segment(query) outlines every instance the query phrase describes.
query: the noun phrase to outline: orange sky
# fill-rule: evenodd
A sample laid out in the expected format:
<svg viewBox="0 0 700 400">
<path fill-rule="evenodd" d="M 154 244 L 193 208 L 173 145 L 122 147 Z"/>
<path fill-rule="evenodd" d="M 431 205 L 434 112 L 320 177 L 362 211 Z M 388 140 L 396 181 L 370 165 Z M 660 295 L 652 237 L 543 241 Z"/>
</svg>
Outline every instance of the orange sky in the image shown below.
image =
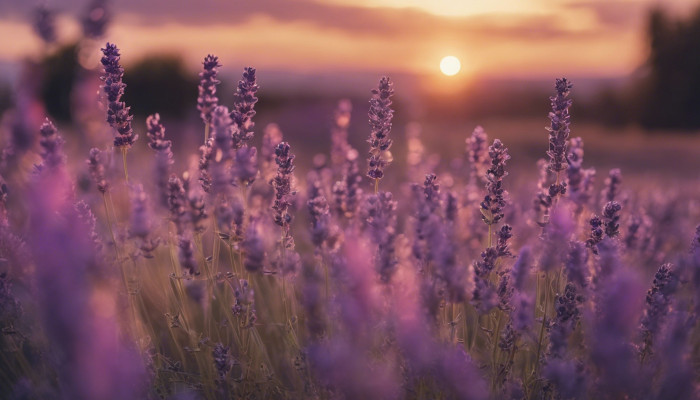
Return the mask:
<svg viewBox="0 0 700 400">
<path fill-rule="evenodd" d="M 658 1 L 632 0 L 256 0 L 245 1 L 213 0 L 196 1 L 180 0 L 113 0 L 111 6 L 114 17 L 106 39 L 119 44 L 126 64 L 150 52 L 180 52 L 194 70 L 208 52 L 217 54 L 225 64 L 301 72 L 328 71 L 401 72 L 425 75 L 439 74 L 438 63 L 444 55 L 454 55 L 461 59 L 463 70 L 458 76 L 482 75 L 518 77 L 537 77 L 562 75 L 616 76 L 629 74 L 644 58 L 643 30 L 646 11 Z M 30 0 L 4 0 L 0 6 L 0 61 L 14 60 L 29 54 L 36 54 L 41 48 L 27 21 L 35 4 Z M 77 20 L 88 0 L 40 0 L 50 8 L 59 10 L 59 35 L 64 42 L 76 37 L 80 30 Z M 686 12 L 694 2 L 689 0 L 666 0 L 663 5 L 680 13 Z"/>
</svg>

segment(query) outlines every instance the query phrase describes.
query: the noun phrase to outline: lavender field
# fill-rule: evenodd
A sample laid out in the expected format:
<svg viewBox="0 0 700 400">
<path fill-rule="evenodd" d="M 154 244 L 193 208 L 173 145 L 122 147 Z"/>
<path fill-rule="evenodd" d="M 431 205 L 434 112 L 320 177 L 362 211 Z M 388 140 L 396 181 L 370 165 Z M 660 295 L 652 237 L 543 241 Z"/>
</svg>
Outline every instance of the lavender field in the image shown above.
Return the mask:
<svg viewBox="0 0 700 400">
<path fill-rule="evenodd" d="M 676 134 L 649 136 L 622 132 L 615 135 L 595 125 L 575 123 L 576 80 L 551 76 L 549 111 L 538 119 L 485 119 L 480 126 L 458 126 L 450 121 L 406 124 L 393 101 L 403 89 L 388 75 L 366 82 L 366 105 L 340 98 L 326 105 L 327 116 L 307 123 L 323 127 L 326 137 L 290 133 L 257 108 L 265 71 L 246 66 L 235 86 L 220 82 L 229 61 L 210 54 L 202 57 L 197 92 L 185 101 L 199 114 L 195 122 L 156 114 L 138 118 L 126 100 L 129 90 L 120 47 L 103 39 L 103 21 L 96 19 L 84 50 L 101 63 L 74 81 L 73 122 L 50 119 L 32 87 L 33 71 L 23 71 L 13 107 L 4 114 L 0 134 L 0 399 L 700 399 L 700 139 Z"/>
</svg>

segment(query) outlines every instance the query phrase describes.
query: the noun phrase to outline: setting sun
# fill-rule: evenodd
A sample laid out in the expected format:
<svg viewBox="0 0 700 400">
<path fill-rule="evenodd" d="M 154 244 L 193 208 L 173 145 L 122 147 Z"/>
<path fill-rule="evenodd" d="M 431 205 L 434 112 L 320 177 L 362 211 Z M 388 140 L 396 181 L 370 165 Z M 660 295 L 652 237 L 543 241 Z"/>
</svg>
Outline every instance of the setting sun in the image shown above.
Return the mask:
<svg viewBox="0 0 700 400">
<path fill-rule="evenodd" d="M 452 76 L 456 74 L 460 71 L 461 67 L 461 63 L 460 63 L 459 59 L 453 56 L 447 56 L 441 59 L 440 65 L 440 69 L 443 74 L 448 76 Z"/>
</svg>

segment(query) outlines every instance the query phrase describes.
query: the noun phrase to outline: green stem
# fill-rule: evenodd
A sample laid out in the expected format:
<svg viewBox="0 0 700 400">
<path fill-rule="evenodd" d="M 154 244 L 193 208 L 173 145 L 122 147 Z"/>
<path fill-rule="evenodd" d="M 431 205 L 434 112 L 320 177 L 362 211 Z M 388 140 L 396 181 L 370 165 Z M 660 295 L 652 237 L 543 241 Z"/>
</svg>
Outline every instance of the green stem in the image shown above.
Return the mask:
<svg viewBox="0 0 700 400">
<path fill-rule="evenodd" d="M 503 313 L 497 310 L 498 316 L 497 324 L 493 341 L 492 362 L 494 377 L 496 376 L 497 372 L 497 359 L 498 347 L 500 336 L 500 329 L 501 331 Z M 496 382 L 494 379 L 494 387 L 495 389 Z"/>
<path fill-rule="evenodd" d="M 549 276 L 545 273 L 545 282 L 544 286 L 545 294 L 545 299 L 543 311 L 542 323 L 539 335 L 538 344 L 535 362 L 534 376 L 537 380 L 537 375 L 539 371 L 540 363 L 540 358 L 545 327 L 547 315 L 547 311 L 549 299 Z"/>
<path fill-rule="evenodd" d="M 487 248 L 490 248 L 492 245 L 492 224 L 488 224 L 488 231 L 487 244 Z"/>
<path fill-rule="evenodd" d="M 126 146 L 121 146 L 123 147 L 120 147 L 122 153 L 123 159 L 123 164 L 125 176 L 125 180 L 127 184 L 129 183 L 127 165 L 127 152 L 128 150 Z"/>
<path fill-rule="evenodd" d="M 117 246 L 116 238 L 112 227 L 111 218 L 110 216 L 108 207 L 105 193 L 102 194 L 103 199 L 104 207 L 107 220 L 108 228 L 110 232 L 115 248 L 115 252 L 117 256 L 118 261 L 119 260 L 121 259 Z"/>
</svg>

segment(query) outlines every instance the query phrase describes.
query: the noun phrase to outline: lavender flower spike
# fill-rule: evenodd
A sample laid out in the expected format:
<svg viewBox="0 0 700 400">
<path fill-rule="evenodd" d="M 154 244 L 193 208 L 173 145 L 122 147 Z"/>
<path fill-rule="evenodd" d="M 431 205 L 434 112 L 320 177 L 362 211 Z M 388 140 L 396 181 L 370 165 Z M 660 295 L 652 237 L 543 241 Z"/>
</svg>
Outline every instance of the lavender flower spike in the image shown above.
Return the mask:
<svg viewBox="0 0 700 400">
<path fill-rule="evenodd" d="M 511 158 L 508 154 L 507 149 L 499 139 L 495 139 L 493 143 L 489 148 L 489 155 L 491 158 L 491 166 L 487 171 L 487 182 L 486 187 L 488 192 L 481 204 L 482 219 L 488 225 L 492 225 L 498 222 L 504 217 L 503 208 L 506 204 L 505 197 L 507 193 L 502 186 L 502 179 L 509 174 L 505 170 L 506 161 Z"/>
<path fill-rule="evenodd" d="M 274 217 L 274 222 L 278 225 L 282 226 L 287 232 L 293 216 L 288 212 L 291 205 L 291 197 L 295 194 L 291 187 L 292 175 L 295 168 L 293 163 L 295 156 L 290 153 L 290 145 L 286 142 L 281 142 L 275 147 L 276 158 L 276 162 L 278 166 L 277 174 L 271 183 L 275 191 L 275 200 L 272 208 L 275 212 Z"/>
<path fill-rule="evenodd" d="M 392 144 L 392 140 L 388 137 L 392 127 L 392 120 L 394 111 L 390 107 L 392 103 L 391 97 L 394 93 L 393 84 L 388 77 L 382 77 L 377 88 L 372 90 L 373 97 L 370 99 L 369 120 L 372 131 L 368 140 L 370 147 L 368 162 L 369 168 L 367 176 L 375 180 L 375 193 L 377 188 L 378 182 L 384 175 L 384 168 L 393 160 L 389 149 Z"/>
<path fill-rule="evenodd" d="M 139 247 L 142 255 L 146 258 L 153 258 L 152 252 L 156 249 L 159 243 L 158 239 L 153 237 L 153 220 L 148 203 L 148 197 L 141 184 L 132 185 L 130 196 L 131 209 L 130 220 L 130 228 L 129 230 L 130 236 L 139 239 Z"/>
<path fill-rule="evenodd" d="M 115 147 L 127 149 L 131 147 L 138 137 L 133 131 L 131 123 L 133 117 L 129 114 L 130 108 L 126 106 L 124 102 L 120 101 L 126 86 L 122 81 L 124 70 L 119 63 L 120 59 L 120 54 L 118 48 L 113 44 L 107 43 L 104 49 L 102 49 L 103 55 L 101 62 L 104 68 L 104 74 L 101 78 L 104 82 L 103 90 L 108 100 L 107 121 L 117 132 L 114 142 Z"/>
<path fill-rule="evenodd" d="M 620 169 L 614 168 L 609 171 L 609 175 L 605 182 L 605 187 L 602 193 L 605 202 L 610 202 L 615 200 L 619 201 L 620 187 L 622 180 L 622 174 Z"/>
<path fill-rule="evenodd" d="M 619 213 L 622 207 L 618 202 L 614 201 L 609 201 L 605 206 L 603 210 L 603 219 L 605 227 L 605 232 L 608 237 L 614 237 L 619 235 L 619 220 L 620 218 Z"/>
<path fill-rule="evenodd" d="M 195 259 L 195 252 L 192 238 L 188 235 L 180 236 L 178 243 L 178 256 L 181 268 L 190 276 L 195 276 L 200 274 L 197 267 L 197 263 Z"/>
<path fill-rule="evenodd" d="M 238 86 L 235 95 L 235 103 L 231 113 L 231 117 L 238 130 L 233 136 L 234 144 L 234 148 L 238 149 L 250 140 L 253 136 L 253 131 L 254 125 L 252 118 L 256 113 L 254 107 L 258 100 L 255 95 L 259 87 L 256 82 L 255 68 L 249 67 L 245 67 L 242 79 L 238 82 Z"/>
<path fill-rule="evenodd" d="M 335 168 L 339 170 L 346 159 L 346 155 L 350 148 L 347 140 L 348 132 L 348 127 L 350 123 L 352 108 L 351 100 L 345 99 L 340 100 L 334 113 L 333 125 L 331 133 L 331 141 L 332 145 L 331 150 L 331 160 Z"/>
<path fill-rule="evenodd" d="M 35 11 L 35 21 L 34 28 L 36 32 L 46 44 L 51 44 L 56 41 L 55 20 L 55 12 L 43 6 L 39 6 Z"/>
<path fill-rule="evenodd" d="M 42 148 L 41 159 L 42 157 L 42 164 L 36 168 L 40 170 L 43 168 L 53 169 L 65 163 L 65 156 L 63 153 L 62 149 L 64 142 L 63 138 L 59 134 L 54 124 L 47 118 L 40 128 L 41 139 L 40 140 L 40 144 Z"/>
<path fill-rule="evenodd" d="M 470 165 L 470 184 L 475 185 L 478 179 L 482 180 L 485 184 L 485 170 L 488 166 L 488 137 L 485 131 L 481 126 L 477 126 L 472 133 L 471 136 L 466 139 L 466 150 Z"/>
<path fill-rule="evenodd" d="M 89 152 L 89 157 L 86 161 L 91 176 L 99 191 L 103 194 L 105 194 L 109 188 L 109 184 L 105 178 L 105 174 L 104 161 L 102 157 L 103 152 L 96 148 L 91 148 Z"/>
<path fill-rule="evenodd" d="M 208 125 L 211 123 L 212 115 L 213 110 L 218 106 L 218 99 L 216 95 L 216 86 L 221 82 L 217 79 L 218 69 L 221 65 L 217 56 L 213 55 L 207 55 L 203 62 L 203 70 L 199 73 L 200 81 L 198 89 L 199 91 L 199 96 L 197 102 L 197 107 L 200 112 L 200 116 L 205 124 Z"/>
<path fill-rule="evenodd" d="M 552 110 L 549 114 L 550 126 L 547 130 L 549 131 L 549 149 L 547 153 L 549 157 L 549 162 L 548 166 L 549 170 L 557 174 L 567 168 L 568 162 L 566 155 L 570 130 L 569 128 L 570 122 L 569 108 L 573 102 L 568 97 L 572 84 L 565 78 L 556 80 L 555 86 L 557 95 L 550 98 Z"/>
<path fill-rule="evenodd" d="M 161 124 L 159 114 L 157 113 L 148 117 L 146 121 L 147 129 L 147 134 L 149 141 L 148 146 L 156 152 L 155 175 L 156 184 L 159 190 L 161 206 L 168 207 L 168 183 L 170 175 L 171 167 L 174 161 L 173 154 L 171 149 L 172 145 L 171 141 L 165 139 L 165 127 Z"/>
<path fill-rule="evenodd" d="M 257 157 L 257 149 L 254 147 L 250 147 L 246 145 L 236 150 L 234 161 L 232 168 L 232 174 L 235 181 L 242 186 L 250 186 L 255 180 L 258 174 Z"/>
<path fill-rule="evenodd" d="M 107 8 L 107 0 L 92 0 L 86 10 L 86 12 L 82 19 L 83 32 L 86 37 L 96 39 L 104 36 L 107 25 L 111 19 L 109 10 Z"/>
</svg>

